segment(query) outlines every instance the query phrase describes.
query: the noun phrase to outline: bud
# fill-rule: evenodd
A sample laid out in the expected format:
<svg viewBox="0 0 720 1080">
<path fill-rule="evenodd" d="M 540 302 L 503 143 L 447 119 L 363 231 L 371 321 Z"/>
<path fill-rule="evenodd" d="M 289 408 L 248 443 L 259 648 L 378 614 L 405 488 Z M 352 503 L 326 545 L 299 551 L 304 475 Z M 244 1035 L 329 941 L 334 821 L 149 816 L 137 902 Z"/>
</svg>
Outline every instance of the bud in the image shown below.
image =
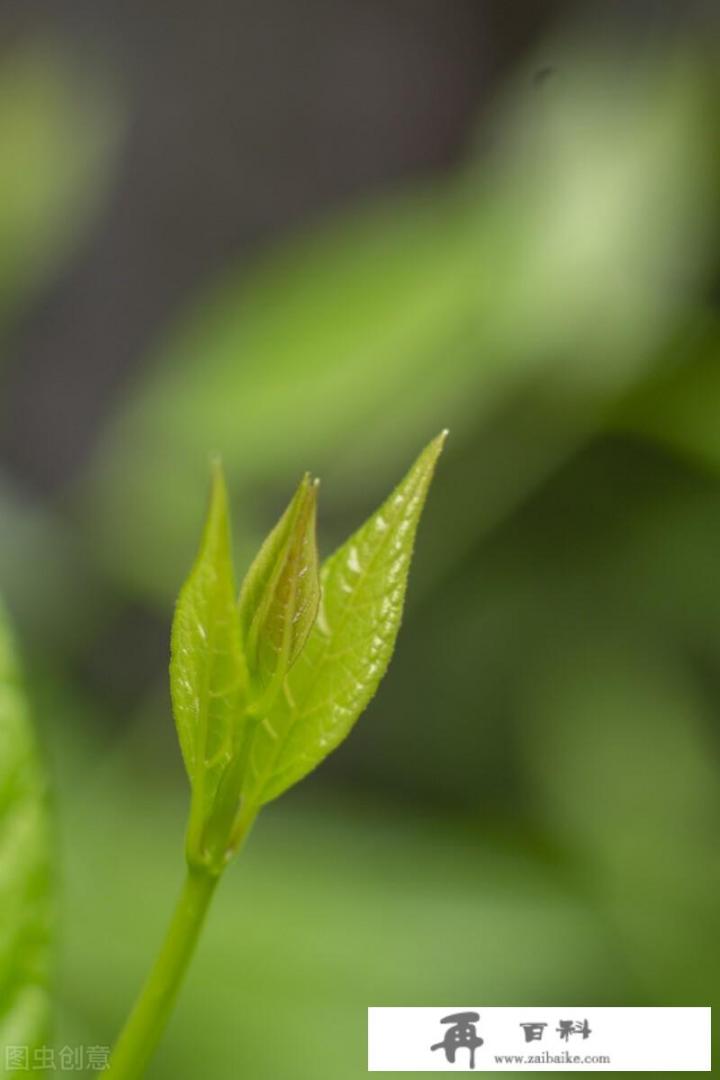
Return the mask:
<svg viewBox="0 0 720 1080">
<path fill-rule="evenodd" d="M 240 625 L 254 699 L 250 704 L 251 711 L 262 711 L 278 692 L 286 675 L 301 652 L 317 616 L 320 594 L 316 537 L 316 507 L 318 483 L 305 474 L 285 513 L 264 542 L 244 581 L 239 600 Z"/>
</svg>

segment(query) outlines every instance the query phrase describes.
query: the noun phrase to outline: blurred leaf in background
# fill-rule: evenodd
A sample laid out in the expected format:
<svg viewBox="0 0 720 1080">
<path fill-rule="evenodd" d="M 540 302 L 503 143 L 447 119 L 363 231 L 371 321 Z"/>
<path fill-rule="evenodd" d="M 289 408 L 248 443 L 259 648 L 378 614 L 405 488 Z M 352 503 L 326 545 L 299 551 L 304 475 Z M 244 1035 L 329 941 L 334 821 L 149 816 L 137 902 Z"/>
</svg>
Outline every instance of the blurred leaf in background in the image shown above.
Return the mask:
<svg viewBox="0 0 720 1080">
<path fill-rule="evenodd" d="M 48 1035 L 50 1022 L 50 941 L 51 927 L 50 876 L 50 842 L 47 818 L 45 785 L 37 758 L 37 752 L 4 612 L 0 609 L 0 1050 L 0 1075 L 30 1076 L 35 1052 Z M 18 1057 L 9 1059 L 5 1049 L 18 1047 Z"/>
<path fill-rule="evenodd" d="M 4 52 L 0 58 L 0 333 L 19 304 L 28 302 L 29 294 L 43 285 L 72 252 L 100 208 L 119 140 L 121 121 L 117 99 L 104 78 L 80 66 L 58 42 L 32 40 Z"/>
<path fill-rule="evenodd" d="M 706 705 L 683 666 L 650 634 L 642 644 L 615 626 L 603 637 L 584 641 L 576 651 L 569 642 L 558 661 L 559 635 L 550 651 L 536 660 L 540 684 L 529 678 L 525 717 L 528 773 L 539 787 L 539 811 L 550 819 L 552 830 L 573 848 L 620 939 L 626 943 L 625 958 L 648 1003 L 665 1003 L 669 986 L 676 1003 L 697 1004 L 714 999 L 720 962 L 720 927 L 717 910 L 720 863 L 715 835 L 720 818 L 720 800 Z"/>
</svg>

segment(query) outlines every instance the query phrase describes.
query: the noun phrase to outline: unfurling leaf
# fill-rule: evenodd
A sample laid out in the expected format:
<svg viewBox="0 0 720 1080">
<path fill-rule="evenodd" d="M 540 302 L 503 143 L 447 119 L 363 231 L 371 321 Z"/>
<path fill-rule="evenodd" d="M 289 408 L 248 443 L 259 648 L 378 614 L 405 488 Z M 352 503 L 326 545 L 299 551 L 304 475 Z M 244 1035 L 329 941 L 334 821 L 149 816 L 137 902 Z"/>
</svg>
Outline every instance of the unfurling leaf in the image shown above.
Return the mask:
<svg viewBox="0 0 720 1080">
<path fill-rule="evenodd" d="M 427 446 L 398 487 L 375 514 L 327 560 L 318 576 L 315 530 L 317 487 L 306 473 L 283 516 L 263 544 L 246 577 L 238 602 L 235 597 L 226 491 L 219 466 L 215 470 L 210 507 L 198 558 L 179 596 L 172 632 L 171 689 L 178 734 L 193 793 L 186 851 L 190 862 L 218 873 L 246 834 L 259 808 L 306 775 L 343 740 L 374 694 L 390 660 L 401 619 L 416 530 L 436 463 L 445 441 L 445 432 Z"/>
<path fill-rule="evenodd" d="M 243 784 L 243 799 L 257 807 L 281 794 L 310 771 L 343 740 L 373 696 L 391 658 L 401 619 L 416 530 L 436 462 L 445 441 L 445 432 L 427 446 L 398 487 L 376 513 L 324 563 L 321 574 L 321 601 L 317 620 L 305 646 L 285 680 L 282 696 L 277 697 L 263 720 L 254 727 Z"/>
<path fill-rule="evenodd" d="M 49 1011 L 50 893 L 49 846 L 44 784 L 37 759 L 34 739 L 8 633 L 0 610 L 0 1055 L 0 1075 L 28 1076 L 20 1060 L 14 1063 L 7 1056 L 8 1047 L 19 1047 L 26 1051 L 31 1063 L 35 1050 L 46 1040 Z"/>
<path fill-rule="evenodd" d="M 191 860 L 210 861 L 219 853 L 207 850 L 207 828 L 214 818 L 224 818 L 235 810 L 223 804 L 237 801 L 237 791 L 228 790 L 226 776 L 240 756 L 247 677 L 236 605 L 236 588 L 232 564 L 227 496 L 221 468 L 215 465 L 209 511 L 198 556 L 178 599 L 172 630 L 170 676 L 172 702 L 181 747 L 192 790 L 192 801 L 188 839 L 188 854 Z"/>
<path fill-rule="evenodd" d="M 246 577 L 240 596 L 239 611 L 246 657 L 251 678 L 264 700 L 269 700 L 280 687 L 282 681 L 304 646 L 316 618 L 319 600 L 318 561 L 315 531 L 317 486 L 306 473 L 283 516 L 264 542 Z"/>
</svg>

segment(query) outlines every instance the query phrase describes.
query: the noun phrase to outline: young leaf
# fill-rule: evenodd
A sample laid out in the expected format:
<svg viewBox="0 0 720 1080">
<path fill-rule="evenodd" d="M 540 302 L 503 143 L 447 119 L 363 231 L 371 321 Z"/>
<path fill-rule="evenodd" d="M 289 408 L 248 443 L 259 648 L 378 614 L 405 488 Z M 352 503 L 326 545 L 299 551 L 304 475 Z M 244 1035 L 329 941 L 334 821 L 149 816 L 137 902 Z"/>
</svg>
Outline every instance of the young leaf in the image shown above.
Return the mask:
<svg viewBox="0 0 720 1080">
<path fill-rule="evenodd" d="M 321 574 L 321 602 L 317 620 L 306 645 L 286 679 L 282 696 L 278 697 L 268 713 L 254 730 L 242 795 L 249 804 L 260 805 L 276 797 L 307 774 L 342 741 L 373 696 L 391 658 L 401 618 L 416 529 L 436 463 L 445 439 L 445 432 L 427 446 L 398 487 L 376 513 L 324 563 Z"/>
<path fill-rule="evenodd" d="M 192 790 L 192 801 L 187 851 L 191 857 L 204 859 L 203 832 L 212 816 L 221 810 L 216 804 L 224 775 L 239 753 L 247 678 L 236 608 L 236 591 L 231 554 L 227 496 L 221 466 L 215 465 L 209 511 L 198 556 L 178 599 L 172 630 L 170 676 L 173 709 L 182 751 Z M 232 795 L 223 784 L 223 798 Z"/>
<path fill-rule="evenodd" d="M 46 1039 L 49 1013 L 49 948 L 51 914 L 48 828 L 44 784 L 36 755 L 34 740 L 7 630 L 0 610 L 0 1055 L 0 1075 L 5 1075 L 3 1067 L 11 1068 L 5 1056 L 8 1048 L 14 1046 L 26 1047 L 31 1063 L 34 1050 Z M 12 1075 L 27 1075 L 22 1070 Z"/>
<path fill-rule="evenodd" d="M 305 644 L 316 618 L 320 594 L 315 530 L 317 485 L 306 473 L 285 513 L 263 544 L 245 579 L 239 600 L 239 612 L 245 650 L 251 677 L 266 694 L 279 686 Z"/>
</svg>

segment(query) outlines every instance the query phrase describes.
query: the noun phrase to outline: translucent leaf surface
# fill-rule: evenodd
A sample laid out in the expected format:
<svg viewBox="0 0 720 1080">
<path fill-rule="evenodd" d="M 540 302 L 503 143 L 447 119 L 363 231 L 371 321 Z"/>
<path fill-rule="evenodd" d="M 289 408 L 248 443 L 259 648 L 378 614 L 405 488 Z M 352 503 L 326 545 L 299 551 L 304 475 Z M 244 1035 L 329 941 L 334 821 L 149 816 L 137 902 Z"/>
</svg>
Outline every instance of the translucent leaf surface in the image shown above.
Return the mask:
<svg viewBox="0 0 720 1080">
<path fill-rule="evenodd" d="M 8 1069 L 13 1060 L 5 1056 L 10 1047 L 27 1047 L 31 1064 L 33 1051 L 47 1037 L 50 920 L 49 849 L 44 785 L 37 760 L 35 744 L 7 630 L 0 610 L 0 1076 L 30 1075 L 20 1067 Z"/>
<path fill-rule="evenodd" d="M 240 618 L 250 672 L 262 689 L 268 688 L 288 672 L 305 643 L 316 618 L 320 594 L 315 524 L 317 486 L 306 473 L 286 511 L 261 548 L 245 579 L 239 602 Z"/>
<path fill-rule="evenodd" d="M 325 562 L 321 575 L 321 600 L 318 618 L 303 651 L 285 682 L 284 693 L 254 732 L 243 793 L 250 803 L 262 804 L 276 797 L 310 771 L 342 741 L 373 696 L 391 658 L 401 618 L 416 529 L 436 462 L 444 441 L 444 434 L 431 442 L 387 501 L 360 529 Z"/>
<path fill-rule="evenodd" d="M 221 468 L 215 467 L 210 506 L 198 557 L 180 593 L 173 623 L 170 680 L 174 714 L 183 755 L 193 792 L 191 828 L 200 829 L 210 814 L 225 770 L 235 756 L 241 735 L 240 724 L 246 687 L 246 676 L 236 606 L 236 592 L 231 555 L 227 495 Z"/>
</svg>

